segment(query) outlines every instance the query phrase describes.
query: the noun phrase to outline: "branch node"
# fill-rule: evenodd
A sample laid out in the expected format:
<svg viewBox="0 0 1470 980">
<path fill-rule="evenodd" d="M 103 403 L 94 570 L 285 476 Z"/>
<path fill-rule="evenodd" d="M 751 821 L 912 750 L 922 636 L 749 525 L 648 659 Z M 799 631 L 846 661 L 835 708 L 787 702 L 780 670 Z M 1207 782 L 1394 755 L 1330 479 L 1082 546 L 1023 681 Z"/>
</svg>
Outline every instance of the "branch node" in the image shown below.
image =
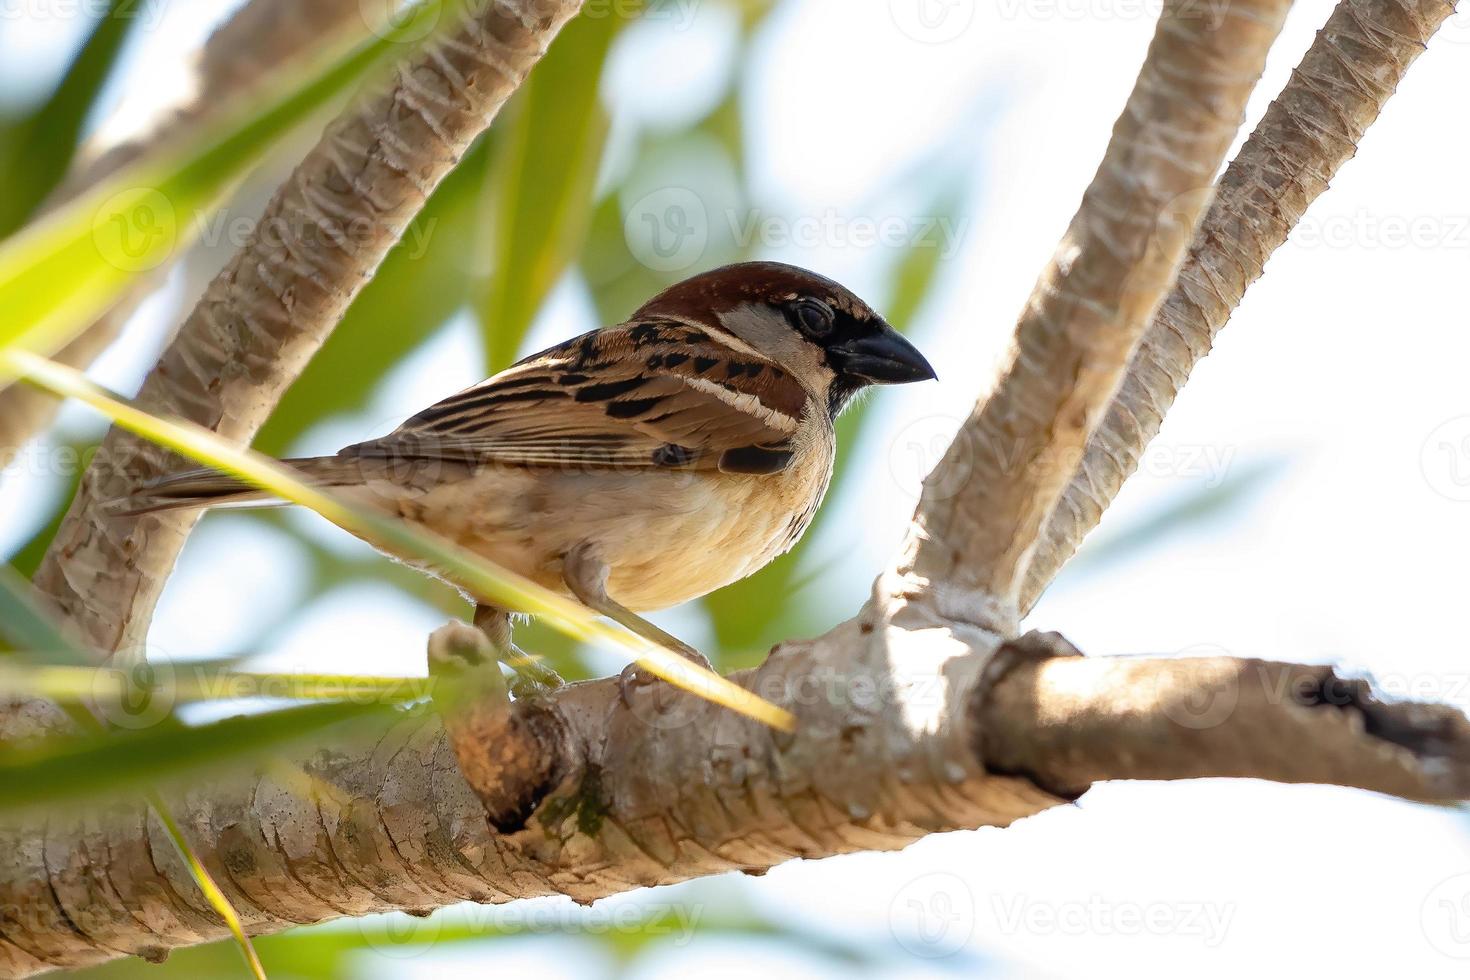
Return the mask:
<svg viewBox="0 0 1470 980">
<path fill-rule="evenodd" d="M 435 631 L 427 642 L 433 701 L 442 719 L 447 740 L 464 777 L 484 805 L 489 822 L 501 833 L 517 832 L 560 779 L 565 756 L 561 728 L 552 710 L 523 700 L 512 703 L 491 642 L 482 630 L 454 621 Z"/>
</svg>

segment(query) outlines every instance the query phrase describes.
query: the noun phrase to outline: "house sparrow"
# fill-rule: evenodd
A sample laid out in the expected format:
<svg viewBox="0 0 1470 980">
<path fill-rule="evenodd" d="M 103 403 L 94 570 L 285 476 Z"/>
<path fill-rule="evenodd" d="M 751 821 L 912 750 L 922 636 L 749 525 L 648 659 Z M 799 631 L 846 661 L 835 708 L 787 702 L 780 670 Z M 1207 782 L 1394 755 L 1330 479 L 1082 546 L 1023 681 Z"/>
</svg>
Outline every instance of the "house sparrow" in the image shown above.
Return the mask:
<svg viewBox="0 0 1470 980">
<path fill-rule="evenodd" d="M 708 667 L 706 658 L 636 615 L 695 599 L 755 572 L 796 544 L 810 522 L 831 478 L 835 445 L 833 421 L 858 391 L 871 384 L 907 383 L 936 377 L 919 351 L 845 287 L 814 273 L 776 262 L 747 262 L 694 276 L 661 292 L 620 325 L 590 332 L 541 352 L 417 414 L 385 437 L 347 447 L 334 456 L 286 461 L 308 479 L 358 503 L 419 524 L 551 589 L 570 596 L 637 633 Z M 130 513 L 226 503 L 266 502 L 264 495 L 210 470 L 193 470 L 155 481 L 130 501 Z M 502 652 L 510 646 L 506 612 L 480 605 L 475 620 Z"/>
</svg>

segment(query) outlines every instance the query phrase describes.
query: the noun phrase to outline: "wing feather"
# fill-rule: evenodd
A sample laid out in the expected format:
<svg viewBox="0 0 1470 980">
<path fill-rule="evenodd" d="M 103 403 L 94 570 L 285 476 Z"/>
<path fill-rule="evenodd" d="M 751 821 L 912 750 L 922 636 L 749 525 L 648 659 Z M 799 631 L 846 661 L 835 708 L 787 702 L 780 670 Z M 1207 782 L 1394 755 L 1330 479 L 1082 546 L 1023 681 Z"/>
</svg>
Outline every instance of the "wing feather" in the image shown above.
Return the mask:
<svg viewBox="0 0 1470 980">
<path fill-rule="evenodd" d="M 779 472 L 792 458 L 791 441 L 810 406 L 807 390 L 782 367 L 721 342 L 719 332 L 702 330 L 677 321 L 647 320 L 589 333 L 532 356 L 484 382 L 456 394 L 415 415 L 391 435 L 342 450 L 351 456 L 433 458 L 523 466 L 720 468 L 735 472 Z"/>
</svg>

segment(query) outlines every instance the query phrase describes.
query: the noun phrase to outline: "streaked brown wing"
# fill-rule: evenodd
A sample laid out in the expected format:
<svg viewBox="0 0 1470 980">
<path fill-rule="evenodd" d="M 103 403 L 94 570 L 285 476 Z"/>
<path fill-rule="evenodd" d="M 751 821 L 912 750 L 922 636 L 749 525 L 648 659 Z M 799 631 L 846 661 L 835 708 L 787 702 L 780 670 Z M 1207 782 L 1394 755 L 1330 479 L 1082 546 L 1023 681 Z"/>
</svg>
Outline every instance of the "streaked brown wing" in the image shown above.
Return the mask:
<svg viewBox="0 0 1470 980">
<path fill-rule="evenodd" d="M 717 468 L 726 472 L 769 473 L 784 469 L 792 455 L 791 440 L 806 410 L 807 392 L 785 369 L 722 344 L 717 335 L 674 321 L 654 320 L 595 331 L 532 356 L 479 385 L 456 394 L 417 414 L 389 436 L 343 450 L 344 455 L 440 458 L 531 466 Z"/>
</svg>

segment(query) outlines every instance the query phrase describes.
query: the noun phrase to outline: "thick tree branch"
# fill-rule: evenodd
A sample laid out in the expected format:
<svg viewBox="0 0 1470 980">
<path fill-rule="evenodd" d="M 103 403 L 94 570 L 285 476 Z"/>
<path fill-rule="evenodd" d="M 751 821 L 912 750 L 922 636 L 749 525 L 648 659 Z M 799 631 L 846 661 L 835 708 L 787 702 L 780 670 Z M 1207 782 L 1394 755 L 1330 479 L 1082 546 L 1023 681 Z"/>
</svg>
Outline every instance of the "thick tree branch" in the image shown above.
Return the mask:
<svg viewBox="0 0 1470 980">
<path fill-rule="evenodd" d="M 1059 638 L 1032 634 L 1000 648 L 978 630 L 897 630 L 871 618 L 849 621 L 816 641 L 785 645 L 739 681 L 798 715 L 796 734 L 783 735 L 664 685 L 639 691 L 625 705 L 613 679 L 570 686 L 543 700 L 503 705 L 503 692 L 492 692 L 491 714 L 537 731 L 500 747 L 503 773 L 558 772 L 552 782 L 521 778 L 501 781 L 502 819 L 494 819 L 461 772 L 492 776 L 479 746 L 460 740 L 467 766 L 434 714 L 413 714 L 362 743 L 333 745 L 262 774 L 219 779 L 171 794 L 170 807 L 253 932 L 384 909 L 427 910 L 463 900 L 497 903 L 534 895 L 566 894 L 582 902 L 648 885 L 860 850 L 897 849 L 931 832 L 1006 824 L 1076 796 L 1094 779 L 1248 776 L 1296 782 L 1336 782 L 1428 801 L 1470 796 L 1470 723 L 1451 708 L 1376 703 L 1361 684 L 1340 680 L 1327 668 L 1235 660 L 1081 659 Z M 145 954 L 224 936 L 143 806 L 122 802 L 79 817 L 51 815 L 0 827 L 0 972 L 7 976 Z M 45 720 L 46 706 L 33 703 L 0 736 L 15 738 L 24 718 Z"/>
<path fill-rule="evenodd" d="M 1023 774 L 1060 795 L 1076 795 L 1096 781 L 1115 779 L 1172 779 L 1210 777 L 1249 777 L 1288 783 L 1333 783 L 1429 802 L 1447 802 L 1470 797 L 1470 720 L 1449 705 L 1380 702 L 1366 681 L 1340 677 L 1330 668 L 1224 657 L 1171 659 L 1055 657 L 1060 641 L 1052 634 L 1029 634 L 1002 650 L 992 668 L 994 679 L 983 717 L 978 720 L 985 760 L 992 771 Z"/>
<path fill-rule="evenodd" d="M 995 391 L 979 405 L 929 479 L 891 588 L 898 595 L 934 588 L 941 618 L 965 618 L 1008 632 L 1013 626 L 1022 576 L 1044 522 L 1056 504 L 1086 441 L 1120 382 L 1134 346 L 1173 279 L 1224 156 L 1288 7 L 1286 0 L 1230 0 L 1218 22 L 1206 19 L 1198 3 L 1166 3 L 1145 63 L 1082 205 L 1022 313 L 1013 344 Z"/>
<path fill-rule="evenodd" d="M 357 0 L 252 0 L 211 36 L 203 47 L 195 74 L 196 88 L 183 103 L 161 107 L 159 118 L 144 132 L 109 145 L 89 144 L 66 179 L 46 203 L 48 208 L 68 200 L 139 158 L 152 147 L 184 138 L 215 117 L 220 108 L 342 26 L 365 10 Z M 29 385 L 0 382 L 0 468 L 31 438 L 49 426 L 60 405 L 54 397 Z M 89 366 L 114 340 L 137 306 L 159 285 L 168 269 L 165 265 L 144 276 L 103 316 L 54 355 L 61 362 L 80 369 Z"/>
<path fill-rule="evenodd" d="M 268 205 L 256 234 L 214 280 L 142 387 L 138 401 L 152 412 L 185 417 L 241 442 L 251 438 L 431 192 L 504 103 L 565 22 L 580 8 L 580 0 L 471 0 L 456 22 L 440 30 L 380 89 L 367 95 L 333 123 Z M 96 457 L 34 581 L 88 642 L 102 651 L 140 650 L 154 605 L 197 514 L 183 513 L 121 519 L 106 512 L 105 504 L 179 465 L 171 453 L 114 428 Z"/>
<path fill-rule="evenodd" d="M 1020 610 L 1029 610 L 1129 478 L 1195 364 L 1209 352 L 1214 339 L 1267 261 L 1347 159 L 1438 26 L 1454 12 L 1454 0 L 1342 0 L 1283 90 L 1222 177 L 1214 201 L 1200 227 L 1174 289 L 1159 310 L 1135 354 L 1126 379 L 1100 427 L 1089 440 L 1079 469 L 1073 474 L 1062 501 L 1049 520 L 1026 577 Z"/>
</svg>

